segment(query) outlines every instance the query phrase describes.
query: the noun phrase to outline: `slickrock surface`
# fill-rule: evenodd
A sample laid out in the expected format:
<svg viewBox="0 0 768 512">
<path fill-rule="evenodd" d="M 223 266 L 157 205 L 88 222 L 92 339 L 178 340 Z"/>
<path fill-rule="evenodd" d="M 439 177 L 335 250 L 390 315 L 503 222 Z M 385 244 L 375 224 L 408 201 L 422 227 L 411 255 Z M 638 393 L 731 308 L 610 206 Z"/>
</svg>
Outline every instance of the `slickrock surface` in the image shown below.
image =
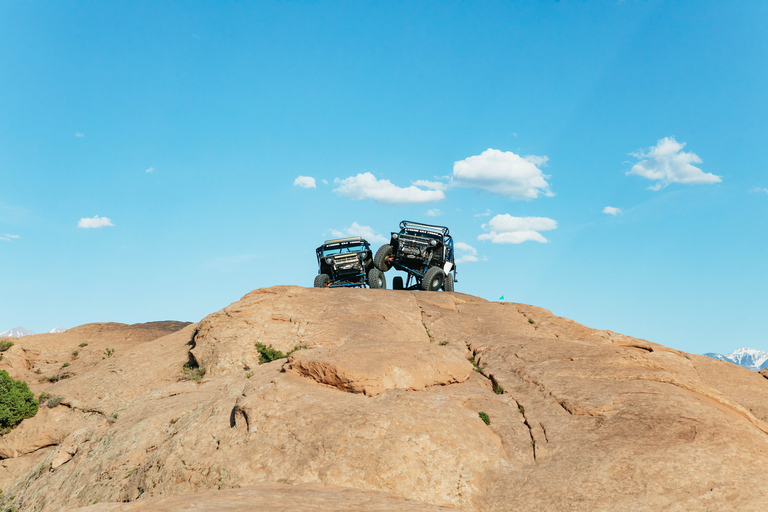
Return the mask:
<svg viewBox="0 0 768 512">
<path fill-rule="evenodd" d="M 62 510 L 97 504 L 86 511 L 174 510 L 437 510 L 440 506 L 469 511 L 566 510 L 626 511 L 767 510 L 768 502 L 768 378 L 729 363 L 679 352 L 647 341 L 591 329 L 532 306 L 494 303 L 459 293 L 277 287 L 255 291 L 196 325 L 170 324 L 145 329 L 117 324 L 91 324 L 62 333 L 23 337 L 3 356 L 0 367 L 27 381 L 37 395 L 43 391 L 63 398 L 60 405 L 42 410 L 0 440 L 0 483 L 7 505 L 23 510 Z M 289 358 L 259 365 L 256 341 L 285 352 L 300 347 Z M 185 378 L 182 368 L 187 362 L 207 369 L 200 383 Z M 488 426 L 479 418 L 481 410 L 491 418 Z M 38 380 L 59 374 L 57 383 Z"/>
</svg>

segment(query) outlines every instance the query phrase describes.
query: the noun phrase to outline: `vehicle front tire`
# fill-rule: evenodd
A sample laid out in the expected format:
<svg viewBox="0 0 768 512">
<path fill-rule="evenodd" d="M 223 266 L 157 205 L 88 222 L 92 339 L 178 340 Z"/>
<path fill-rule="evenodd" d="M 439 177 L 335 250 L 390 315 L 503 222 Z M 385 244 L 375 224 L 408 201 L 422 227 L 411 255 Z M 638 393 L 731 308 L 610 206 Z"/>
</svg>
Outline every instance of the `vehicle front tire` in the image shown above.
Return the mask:
<svg viewBox="0 0 768 512">
<path fill-rule="evenodd" d="M 380 247 L 376 253 L 374 260 L 374 266 L 382 272 L 386 272 L 391 268 L 391 264 L 388 260 L 394 254 L 394 250 L 392 246 L 388 244 L 385 244 Z"/>
<path fill-rule="evenodd" d="M 329 286 L 331 282 L 330 276 L 326 274 L 318 274 L 314 280 L 314 287 L 320 288 L 324 288 Z"/>
<path fill-rule="evenodd" d="M 394 290 L 403 290 L 404 288 L 403 279 L 401 276 L 397 276 L 393 278 L 393 282 L 392 285 Z"/>
<path fill-rule="evenodd" d="M 445 275 L 445 276 L 443 284 L 443 290 L 446 292 L 453 292 L 454 290 L 454 281 L 453 276 L 450 272 Z"/>
<path fill-rule="evenodd" d="M 431 267 L 426 272 L 421 284 L 422 291 L 439 291 L 443 286 L 445 275 L 444 271 L 439 267 Z"/>
<path fill-rule="evenodd" d="M 368 284 L 371 289 L 386 289 L 386 280 L 383 272 L 376 268 L 374 268 L 369 271 L 368 276 Z"/>
</svg>

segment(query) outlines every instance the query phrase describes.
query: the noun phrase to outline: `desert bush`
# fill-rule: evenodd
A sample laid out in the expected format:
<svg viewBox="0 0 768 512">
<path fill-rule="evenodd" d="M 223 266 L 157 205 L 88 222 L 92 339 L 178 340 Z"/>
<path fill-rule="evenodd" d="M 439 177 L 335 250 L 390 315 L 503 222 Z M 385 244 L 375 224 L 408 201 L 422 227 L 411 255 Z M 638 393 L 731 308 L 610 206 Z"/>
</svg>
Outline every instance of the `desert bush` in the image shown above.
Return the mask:
<svg viewBox="0 0 768 512">
<path fill-rule="evenodd" d="M 274 348 L 271 344 L 268 346 L 256 341 L 255 346 L 259 354 L 259 360 L 260 364 L 271 362 L 278 359 L 286 358 L 294 352 L 307 347 L 305 346 L 296 346 L 291 350 L 286 353 L 284 353 Z"/>
<path fill-rule="evenodd" d="M 57 396 L 53 397 L 50 397 L 48 400 L 47 405 L 49 408 L 53 408 L 59 405 L 63 401 L 63 397 L 61 396 Z"/>
<path fill-rule="evenodd" d="M 114 354 L 114 349 L 110 348 L 106 348 L 104 352 L 104 356 L 101 358 L 103 359 L 110 357 Z"/>
<path fill-rule="evenodd" d="M 38 403 L 25 381 L 16 381 L 4 370 L 0 370 L 0 434 L 5 434 L 11 431 L 15 427 L 24 419 L 33 417 L 38 412 Z"/>
<path fill-rule="evenodd" d="M 182 373 L 185 379 L 194 381 L 199 382 L 204 376 L 207 370 L 203 367 L 195 366 L 187 362 L 182 369 Z"/>
<path fill-rule="evenodd" d="M 38 400 L 39 405 L 43 405 L 50 397 L 51 396 L 50 393 L 46 392 L 43 392 L 39 395 Z"/>
<path fill-rule="evenodd" d="M 483 412 L 479 412 L 478 414 L 480 418 L 486 425 L 490 425 L 490 419 L 487 413 Z"/>
<path fill-rule="evenodd" d="M 80 346 L 81 348 L 89 345 L 87 344 L 89 343 L 83 343 L 79 344 L 79 348 Z"/>
<path fill-rule="evenodd" d="M 1 341 L 0 342 L 0 352 L 4 352 L 9 349 L 15 344 L 12 340 L 3 340 Z"/>
</svg>

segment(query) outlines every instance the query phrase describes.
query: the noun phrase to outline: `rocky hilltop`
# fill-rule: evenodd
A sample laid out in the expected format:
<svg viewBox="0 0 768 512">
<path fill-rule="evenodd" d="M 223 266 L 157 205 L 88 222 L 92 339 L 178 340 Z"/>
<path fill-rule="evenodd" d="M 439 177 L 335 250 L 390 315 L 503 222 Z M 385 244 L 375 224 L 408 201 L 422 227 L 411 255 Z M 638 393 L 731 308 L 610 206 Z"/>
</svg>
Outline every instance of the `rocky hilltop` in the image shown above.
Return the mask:
<svg viewBox="0 0 768 512">
<path fill-rule="evenodd" d="M 491 302 L 458 293 L 276 287 L 257 290 L 197 324 L 89 324 L 60 333 L 23 337 L 4 353 L 0 368 L 29 383 L 36 395 L 45 392 L 55 399 L 0 440 L 0 481 L 5 503 L 20 510 L 148 511 L 153 510 L 315 510 L 618 511 L 765 510 L 768 496 L 768 378 L 726 362 L 680 352 L 650 342 L 610 332 L 591 329 L 533 306 Z M 286 353 L 298 347 L 289 357 L 260 365 L 256 342 Z"/>
</svg>

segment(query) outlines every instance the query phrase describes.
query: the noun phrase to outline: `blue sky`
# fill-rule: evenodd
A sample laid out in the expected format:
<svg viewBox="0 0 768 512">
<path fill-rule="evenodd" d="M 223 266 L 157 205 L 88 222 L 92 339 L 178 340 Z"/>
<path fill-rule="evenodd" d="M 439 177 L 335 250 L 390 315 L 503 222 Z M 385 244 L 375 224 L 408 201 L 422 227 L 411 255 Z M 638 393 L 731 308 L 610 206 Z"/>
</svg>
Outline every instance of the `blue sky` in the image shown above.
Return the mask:
<svg viewBox="0 0 768 512">
<path fill-rule="evenodd" d="M 170 319 L 196 321 L 256 288 L 281 284 L 313 285 L 316 246 L 339 233 L 365 233 L 376 248 L 403 219 L 446 224 L 463 249 L 455 290 L 487 298 L 534 304 L 593 327 L 614 330 L 691 352 L 728 352 L 743 345 L 766 350 L 768 176 L 761 152 L 768 135 L 768 4 L 757 2 L 558 2 L 164 2 L 2 2 L 0 11 L 0 331 L 19 325 L 39 332 L 96 321 L 137 322 Z"/>
</svg>

